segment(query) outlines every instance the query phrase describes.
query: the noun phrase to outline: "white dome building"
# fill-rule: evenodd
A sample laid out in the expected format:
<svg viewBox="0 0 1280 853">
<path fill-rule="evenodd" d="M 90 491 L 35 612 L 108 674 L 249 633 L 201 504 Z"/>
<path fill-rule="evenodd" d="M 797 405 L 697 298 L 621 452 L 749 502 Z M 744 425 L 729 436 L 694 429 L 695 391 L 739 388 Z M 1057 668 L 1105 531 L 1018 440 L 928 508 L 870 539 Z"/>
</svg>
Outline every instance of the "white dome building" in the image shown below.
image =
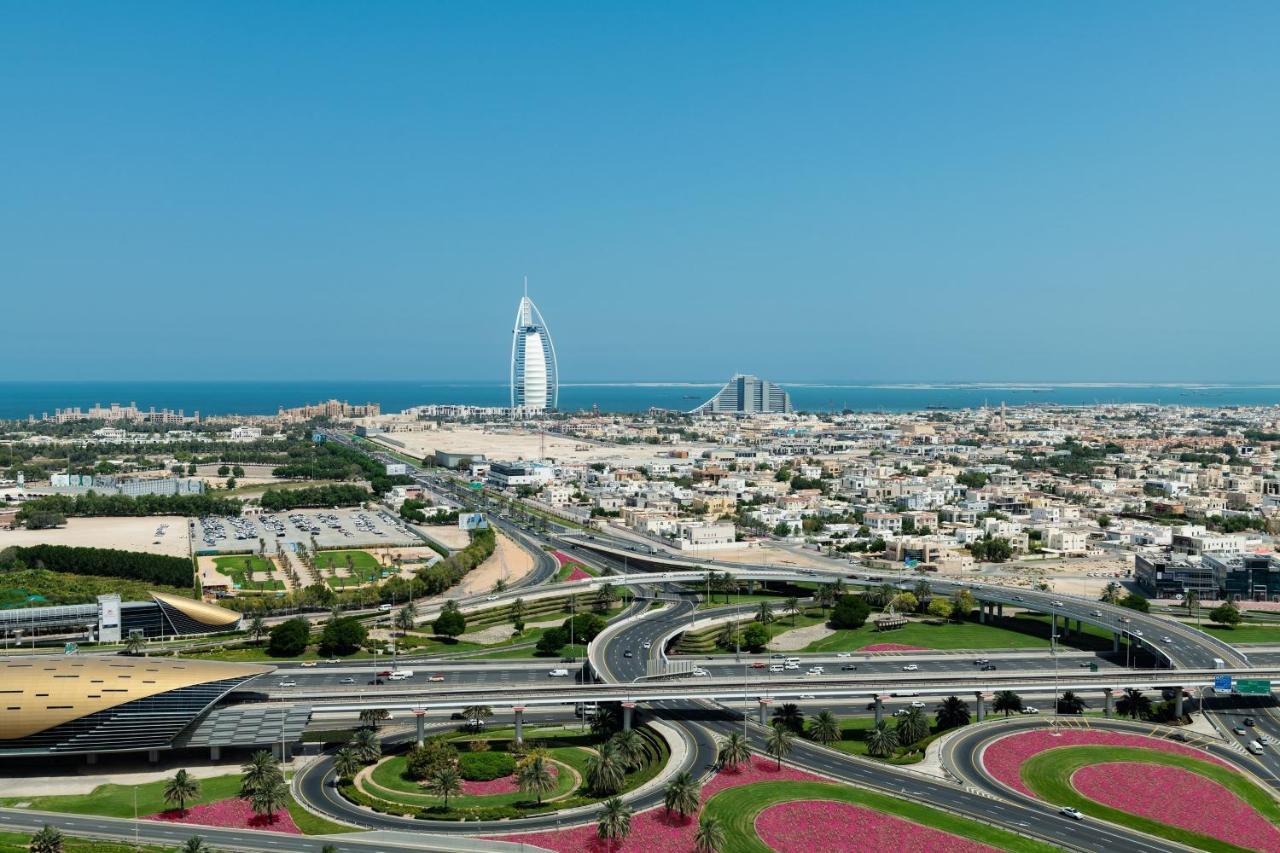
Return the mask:
<svg viewBox="0 0 1280 853">
<path fill-rule="evenodd" d="M 526 294 L 519 303 L 514 327 L 510 371 L 511 408 L 516 412 L 534 414 L 556 409 L 558 405 L 558 369 L 554 347 L 549 331 L 541 314 Z"/>
</svg>

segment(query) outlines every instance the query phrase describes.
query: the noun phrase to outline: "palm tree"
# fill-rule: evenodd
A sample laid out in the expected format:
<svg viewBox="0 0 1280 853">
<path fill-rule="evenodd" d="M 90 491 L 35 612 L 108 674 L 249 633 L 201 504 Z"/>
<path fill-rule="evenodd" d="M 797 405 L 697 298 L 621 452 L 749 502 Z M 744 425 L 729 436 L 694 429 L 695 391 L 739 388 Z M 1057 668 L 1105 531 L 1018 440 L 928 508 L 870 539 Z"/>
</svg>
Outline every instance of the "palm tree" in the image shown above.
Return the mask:
<svg viewBox="0 0 1280 853">
<path fill-rule="evenodd" d="M 1019 695 L 1011 690 L 1003 690 L 996 693 L 993 702 L 993 709 L 997 712 L 1003 712 L 1006 718 L 1013 712 L 1020 712 L 1023 707 L 1023 703 Z"/>
<path fill-rule="evenodd" d="M 1124 589 L 1119 583 L 1112 581 L 1106 585 L 1101 595 L 1100 600 L 1109 604 L 1115 604 L 1119 602 L 1124 594 Z"/>
<path fill-rule="evenodd" d="M 254 813 L 260 815 L 265 815 L 268 823 L 273 823 L 275 813 L 287 807 L 288 793 L 288 788 L 282 778 L 277 778 L 261 788 L 254 790 L 249 799 L 250 805 Z"/>
<path fill-rule="evenodd" d="M 462 779 L 457 769 L 450 765 L 442 765 L 434 770 L 426 780 L 426 787 L 429 792 L 444 799 L 444 808 L 448 809 L 448 801 L 450 796 L 460 794 L 462 790 Z"/>
<path fill-rule="evenodd" d="M 682 817 L 690 816 L 697 811 L 700 800 L 700 787 L 688 771 L 682 771 L 672 778 L 664 790 L 664 804 L 668 818 L 673 810 Z"/>
<path fill-rule="evenodd" d="M 886 721 L 880 720 L 867 734 L 866 740 L 868 754 L 876 757 L 885 758 L 893 754 L 899 744 L 897 732 L 889 728 Z"/>
<path fill-rule="evenodd" d="M 274 754 L 261 749 L 252 755 L 249 762 L 242 766 L 241 770 L 242 774 L 240 797 L 248 800 L 255 791 L 270 786 L 273 782 L 284 778 Z"/>
<path fill-rule="evenodd" d="M 173 778 L 167 779 L 163 791 L 163 798 L 168 804 L 178 803 L 180 816 L 185 816 L 185 800 L 198 798 L 200 793 L 200 783 L 184 769 L 179 769 Z"/>
<path fill-rule="evenodd" d="M 925 738 L 929 733 L 929 724 L 923 709 L 913 707 L 908 709 L 908 713 L 899 718 L 896 729 L 897 737 L 900 745 L 913 744 Z"/>
<path fill-rule="evenodd" d="M 789 729 L 775 722 L 770 728 L 766 740 L 766 752 L 777 760 L 777 768 L 781 769 L 781 762 L 791 751 L 793 747 L 794 733 Z"/>
<path fill-rule="evenodd" d="M 213 853 L 212 849 L 200 836 L 191 836 L 180 849 L 180 853 Z"/>
<path fill-rule="evenodd" d="M 719 853 L 723 850 L 725 843 L 725 836 L 722 824 L 717 818 L 708 816 L 703 818 L 695 834 L 694 845 L 696 853 Z"/>
<path fill-rule="evenodd" d="M 619 798 L 613 797 L 604 802 L 603 809 L 597 822 L 597 837 L 603 840 L 612 842 L 626 839 L 631 831 L 631 823 L 632 809 Z"/>
<path fill-rule="evenodd" d="M 617 600 L 618 596 L 616 589 L 612 583 L 605 583 L 597 591 L 595 597 L 594 608 L 601 613 L 607 612 Z"/>
<path fill-rule="evenodd" d="M 538 804 L 541 805 L 543 796 L 555 789 L 556 779 L 552 773 L 550 765 L 545 756 L 539 753 L 532 753 L 521 763 L 517 770 L 516 779 L 520 791 L 527 794 L 531 793 L 536 795 Z"/>
<path fill-rule="evenodd" d="M 936 719 L 938 730 L 948 729 L 966 725 L 970 722 L 969 708 L 966 702 L 953 695 L 943 700 L 937 707 Z"/>
<path fill-rule="evenodd" d="M 1057 705 L 1057 713 L 1065 715 L 1075 715 L 1082 714 L 1084 709 L 1088 706 L 1086 702 L 1072 691 L 1066 691 L 1059 697 Z"/>
<path fill-rule="evenodd" d="M 600 747 L 597 753 L 589 758 L 586 766 L 588 785 L 597 796 L 607 796 L 617 793 L 623 786 L 626 771 L 625 762 L 615 746 L 611 742 L 607 742 Z"/>
<path fill-rule="evenodd" d="M 774 621 L 774 615 L 772 610 L 768 601 L 761 601 L 758 607 L 755 619 L 763 625 L 768 625 Z"/>
<path fill-rule="evenodd" d="M 465 718 L 471 722 L 474 728 L 479 729 L 482 720 L 493 716 L 493 712 L 491 707 L 486 705 L 471 705 L 463 709 L 462 713 Z"/>
<path fill-rule="evenodd" d="M 815 741 L 827 745 L 840 739 L 840 725 L 838 719 L 829 710 L 822 710 L 814 717 L 810 726 L 810 734 Z"/>
<path fill-rule="evenodd" d="M 645 755 L 645 741 L 635 729 L 615 733 L 612 737 L 611 741 L 629 770 L 638 768 L 643 763 Z"/>
<path fill-rule="evenodd" d="M 720 766 L 735 769 L 741 764 L 749 762 L 751 753 L 749 742 L 741 733 L 735 731 L 720 740 L 718 747 L 718 762 Z"/>
<path fill-rule="evenodd" d="M 1140 717 L 1146 718 L 1150 716 L 1152 707 L 1151 700 L 1139 690 L 1134 688 L 1126 688 L 1123 696 L 1116 702 L 1116 710 L 1122 715 L 1127 715 L 1136 720 Z"/>
<path fill-rule="evenodd" d="M 525 610 L 525 603 L 523 598 L 518 598 L 512 602 L 509 611 L 509 617 L 511 622 L 522 622 Z"/>
<path fill-rule="evenodd" d="M 499 594 L 505 592 L 507 588 L 507 584 L 505 579 L 500 578 L 492 585 L 491 592 L 495 594 Z"/>
<path fill-rule="evenodd" d="M 801 733 L 804 728 L 804 713 L 795 703 L 784 703 L 775 709 L 772 716 L 772 724 L 785 726 L 793 733 Z"/>
<path fill-rule="evenodd" d="M 333 761 L 334 768 L 340 779 L 351 780 L 360 770 L 363 763 L 355 750 L 349 746 L 344 746 L 335 753 Z"/>
<path fill-rule="evenodd" d="M 799 599 L 795 597 L 790 597 L 785 600 L 784 605 L 784 611 L 791 616 L 791 622 L 794 629 L 796 618 L 799 611 Z"/>
<path fill-rule="evenodd" d="M 364 728 L 356 731 L 350 743 L 360 760 L 367 764 L 378 761 L 381 757 L 381 744 L 377 733 L 374 729 Z"/>
<path fill-rule="evenodd" d="M 915 583 L 913 592 L 917 599 L 922 610 L 927 606 L 928 601 L 932 598 L 933 594 L 931 585 L 928 580 L 921 579 Z"/>
<path fill-rule="evenodd" d="M 125 651 L 127 655 L 134 656 L 141 655 L 147 645 L 142 631 L 137 629 L 132 629 L 129 634 L 126 642 Z"/>
<path fill-rule="evenodd" d="M 602 738 L 608 736 L 620 728 L 620 719 L 617 709 L 607 704 L 596 707 L 596 713 L 591 722 L 591 729 L 594 734 Z"/>
<path fill-rule="evenodd" d="M 380 723 L 391 717 L 390 713 L 385 709 L 364 709 L 359 712 L 359 719 L 362 725 L 376 729 Z"/>
<path fill-rule="evenodd" d="M 252 639 L 256 644 L 260 644 L 262 640 L 268 633 L 263 616 L 260 614 L 255 614 L 251 619 L 247 628 L 247 632 Z"/>
<path fill-rule="evenodd" d="M 415 615 L 412 605 L 406 605 L 397 612 L 396 619 L 396 627 L 406 634 L 415 627 Z"/>
<path fill-rule="evenodd" d="M 872 591 L 868 593 L 868 598 L 874 598 L 874 602 L 877 606 L 884 607 L 890 602 L 896 593 L 895 589 L 891 584 L 885 583 L 877 587 Z"/>
<path fill-rule="evenodd" d="M 46 823 L 41 830 L 34 834 L 28 848 L 31 853 L 62 853 L 64 846 L 64 838 L 62 832 Z"/>
</svg>

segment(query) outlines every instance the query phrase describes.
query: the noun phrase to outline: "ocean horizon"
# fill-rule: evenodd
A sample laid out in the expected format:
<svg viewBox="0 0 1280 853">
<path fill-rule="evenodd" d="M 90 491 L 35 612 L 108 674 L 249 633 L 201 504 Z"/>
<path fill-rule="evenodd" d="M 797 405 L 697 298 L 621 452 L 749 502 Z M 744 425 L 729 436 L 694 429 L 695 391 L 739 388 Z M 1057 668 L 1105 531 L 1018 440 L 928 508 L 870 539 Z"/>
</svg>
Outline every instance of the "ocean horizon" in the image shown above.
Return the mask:
<svg viewBox="0 0 1280 853">
<path fill-rule="evenodd" d="M 55 409 L 136 403 L 140 408 L 172 409 L 205 415 L 236 414 L 273 414 L 282 406 L 288 408 L 335 398 L 355 403 L 377 402 L 385 412 L 397 412 L 416 405 L 437 404 L 504 406 L 509 402 L 506 382 L 378 380 L 292 381 L 118 381 L 0 381 L 0 419 L 12 420 L 54 413 Z M 1088 405 L 1129 403 L 1205 407 L 1280 406 L 1280 384 L 1069 382 L 976 382 L 952 383 L 779 381 L 791 395 L 794 408 L 801 411 L 877 411 L 896 412 L 929 409 L 961 409 L 1000 405 Z M 606 412 L 640 412 L 652 407 L 688 411 L 708 399 L 724 381 L 622 382 L 601 381 L 561 384 L 560 410 L 572 412 L 596 407 Z"/>
</svg>

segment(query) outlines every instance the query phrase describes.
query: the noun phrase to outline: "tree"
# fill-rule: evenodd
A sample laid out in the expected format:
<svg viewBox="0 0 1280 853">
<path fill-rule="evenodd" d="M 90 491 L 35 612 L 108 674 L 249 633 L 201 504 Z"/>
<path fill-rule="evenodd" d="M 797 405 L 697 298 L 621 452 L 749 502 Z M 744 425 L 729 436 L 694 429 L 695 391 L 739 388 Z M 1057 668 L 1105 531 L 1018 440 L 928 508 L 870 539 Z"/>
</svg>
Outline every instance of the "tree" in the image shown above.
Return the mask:
<svg viewBox="0 0 1280 853">
<path fill-rule="evenodd" d="M 1006 718 L 1012 713 L 1019 712 L 1023 709 L 1023 702 L 1020 696 L 1012 690 L 1003 690 L 996 692 L 993 703 L 993 710 L 997 712 L 1003 712 Z"/>
<path fill-rule="evenodd" d="M 1211 622 L 1233 628 L 1243 620 L 1240 611 L 1233 603 L 1227 602 L 1215 608 L 1210 612 L 1209 617 Z"/>
<path fill-rule="evenodd" d="M 179 853 L 213 853 L 212 849 L 200 836 L 191 836 L 179 849 Z"/>
<path fill-rule="evenodd" d="M 758 652 L 764 649 L 770 640 L 769 630 L 761 622 L 752 621 L 743 630 L 741 636 L 742 645 L 752 652 Z"/>
<path fill-rule="evenodd" d="M 163 791 L 163 797 L 166 803 L 172 804 L 177 802 L 179 809 L 179 816 L 185 816 L 185 802 L 190 799 L 195 799 L 199 797 L 200 789 L 200 782 L 184 769 L 179 769 L 175 775 L 166 781 Z"/>
<path fill-rule="evenodd" d="M 831 711 L 822 709 L 813 719 L 810 725 L 810 735 L 817 742 L 827 745 L 840 739 L 841 734 L 839 721 Z"/>
<path fill-rule="evenodd" d="M 1145 597 L 1135 593 L 1129 593 L 1118 602 L 1120 606 L 1142 613 L 1148 613 L 1150 609 L 1149 601 Z"/>
<path fill-rule="evenodd" d="M 405 634 L 410 631 L 415 627 L 415 614 L 412 605 L 406 605 L 397 612 L 395 622 L 397 627 Z"/>
<path fill-rule="evenodd" d="M 493 717 L 493 711 L 490 706 L 477 704 L 468 706 L 463 709 L 462 713 L 465 719 L 469 720 L 476 729 L 480 728 L 481 721 Z"/>
<path fill-rule="evenodd" d="M 364 709 L 359 712 L 359 718 L 361 725 L 375 729 L 384 721 L 391 717 L 390 712 L 385 709 Z"/>
<path fill-rule="evenodd" d="M 830 623 L 833 628 L 842 629 L 854 629 L 861 628 L 865 623 L 871 612 L 871 607 L 862 596 L 852 595 L 845 595 L 836 600 L 830 619 Z"/>
<path fill-rule="evenodd" d="M 910 707 L 906 714 L 899 718 L 896 729 L 899 745 L 905 745 L 915 743 L 927 737 L 930 731 L 930 727 L 927 718 L 923 709 L 915 707 Z"/>
<path fill-rule="evenodd" d="M 664 789 L 664 806 L 669 817 L 673 810 L 678 816 L 687 817 L 697 812 L 700 801 L 700 787 L 688 771 L 682 771 L 674 776 Z"/>
<path fill-rule="evenodd" d="M 425 780 L 437 768 L 444 765 L 456 766 L 458 762 L 458 752 L 451 742 L 441 737 L 428 738 L 422 746 L 413 746 L 406 756 L 406 771 L 410 778 L 417 780 Z"/>
<path fill-rule="evenodd" d="M 770 727 L 766 739 L 766 752 L 777 760 L 777 768 L 781 769 L 781 761 L 792 751 L 794 735 L 791 729 L 779 724 L 775 721 Z"/>
<path fill-rule="evenodd" d="M 611 842 L 624 840 L 629 836 L 631 829 L 632 808 L 616 796 L 603 802 L 603 809 L 597 822 L 597 838 Z"/>
<path fill-rule="evenodd" d="M 28 848 L 31 853 L 63 853 L 65 841 L 62 833 L 57 829 L 46 823 L 42 829 L 34 834 Z"/>
<path fill-rule="evenodd" d="M 568 641 L 568 634 L 560 628 L 549 628 L 544 630 L 535 647 L 535 654 L 546 656 L 554 656 L 559 655 L 562 649 Z"/>
<path fill-rule="evenodd" d="M 1134 688 L 1126 688 L 1123 695 L 1117 700 L 1116 709 L 1119 714 L 1129 716 L 1133 719 L 1146 718 L 1152 714 L 1152 704 L 1150 699 L 1139 690 Z"/>
<path fill-rule="evenodd" d="M 621 790 L 625 776 L 625 762 L 611 742 L 605 742 L 595 754 L 589 758 L 586 767 L 588 785 L 593 793 L 599 796 L 610 796 Z"/>
<path fill-rule="evenodd" d="M 618 594 L 616 589 L 612 583 L 605 583 L 596 591 L 593 608 L 599 613 L 607 613 L 618 599 Z"/>
<path fill-rule="evenodd" d="M 526 606 L 523 598 L 517 598 L 511 604 L 508 613 L 510 621 L 518 625 L 522 625 Z"/>
<path fill-rule="evenodd" d="M 799 603 L 799 599 L 795 597 L 790 597 L 785 600 L 783 610 L 791 616 L 791 623 L 794 629 L 795 625 L 796 617 L 800 610 Z"/>
<path fill-rule="evenodd" d="M 426 781 L 426 788 L 433 795 L 442 797 L 444 806 L 447 810 L 449 796 L 461 794 L 462 790 L 462 778 L 457 769 L 451 766 L 445 765 L 435 769 Z"/>
<path fill-rule="evenodd" d="M 359 650 L 368 638 L 368 632 L 364 624 L 354 617 L 340 617 L 326 621 L 320 636 L 319 651 L 321 655 L 347 655 Z"/>
<path fill-rule="evenodd" d="M 914 584 L 912 592 L 916 596 L 920 609 L 926 609 L 933 596 L 931 584 L 927 580 L 921 579 Z"/>
<path fill-rule="evenodd" d="M 909 592 L 901 592 L 893 597 L 890 604 L 897 613 L 910 613 L 914 612 L 919 608 L 919 602 L 915 595 Z"/>
<path fill-rule="evenodd" d="M 749 761 L 751 753 L 749 742 L 741 733 L 734 731 L 719 741 L 718 748 L 718 763 L 722 767 L 734 770 L 740 765 Z"/>
<path fill-rule="evenodd" d="M 300 617 L 295 617 L 273 627 L 270 632 L 267 651 L 269 655 L 277 657 L 295 657 L 300 655 L 305 651 L 307 643 L 310 637 L 310 627 L 307 621 Z"/>
<path fill-rule="evenodd" d="M 943 730 L 966 725 L 970 722 L 969 708 L 967 703 L 953 695 L 948 697 L 938 704 L 936 711 L 936 720 L 938 729 Z"/>
<path fill-rule="evenodd" d="M 362 763 L 356 751 L 351 746 L 344 746 L 335 753 L 333 761 L 335 771 L 341 780 L 351 780 L 361 769 Z"/>
<path fill-rule="evenodd" d="M 255 644 L 261 644 L 263 637 L 267 636 L 268 631 L 266 627 L 264 617 L 260 614 L 254 614 L 250 620 L 247 629 L 248 634 Z"/>
<path fill-rule="evenodd" d="M 268 823 L 273 823 L 275 813 L 287 808 L 288 796 L 288 788 L 283 779 L 278 777 L 261 787 L 254 790 L 249 797 L 249 801 L 251 808 L 255 814 L 266 816 Z"/>
<path fill-rule="evenodd" d="M 945 621 L 950 617 L 953 607 L 952 602 L 944 598 L 936 597 L 929 602 L 927 609 L 928 614 L 940 620 Z"/>
<path fill-rule="evenodd" d="M 899 744 L 898 733 L 893 729 L 889 728 L 886 721 L 880 720 L 872 729 L 868 731 L 866 739 L 868 753 L 874 757 L 885 758 L 893 754 Z"/>
<path fill-rule="evenodd" d="M 1072 691 L 1066 691 L 1059 697 L 1057 705 L 1057 713 L 1064 715 L 1078 715 L 1083 713 L 1084 709 L 1088 707 L 1086 702 Z"/>
<path fill-rule="evenodd" d="M 142 630 L 134 629 L 130 631 L 127 639 L 125 651 L 127 655 L 134 656 L 141 656 L 146 647 L 146 641 Z"/>
<path fill-rule="evenodd" d="M 1104 530 L 1111 526 L 1112 520 L 1110 516 L 1106 514 L 1101 514 L 1095 519 L 1098 526 Z"/>
<path fill-rule="evenodd" d="M 265 750 L 260 750 L 253 753 L 248 763 L 241 767 L 241 783 L 239 797 L 243 799 L 249 799 L 256 791 L 268 787 L 274 782 L 283 779 L 283 774 L 275 757 L 269 752 Z"/>
<path fill-rule="evenodd" d="M 451 638 L 455 638 L 466 631 L 466 620 L 455 602 L 449 600 L 444 606 L 440 615 L 433 623 L 433 632 L 437 635 Z"/>
<path fill-rule="evenodd" d="M 774 615 L 771 607 L 769 601 L 761 601 L 758 606 L 755 616 L 755 620 L 761 624 L 766 626 L 774 621 Z"/>
<path fill-rule="evenodd" d="M 788 537 L 791 533 L 791 525 L 784 521 L 779 521 L 773 529 L 773 534 L 778 537 Z"/>
<path fill-rule="evenodd" d="M 540 806 L 543 796 L 553 790 L 556 785 L 556 778 L 551 771 L 550 765 L 545 755 L 539 751 L 530 754 L 517 768 L 516 779 L 519 790 L 523 793 L 535 795 Z"/>
<path fill-rule="evenodd" d="M 1100 597 L 1100 601 L 1110 604 L 1118 604 L 1123 596 L 1124 592 L 1123 587 L 1117 582 L 1113 581 L 1107 583 L 1102 592 Z"/>
<path fill-rule="evenodd" d="M 367 764 L 373 763 L 381 758 L 381 744 L 376 730 L 369 728 L 363 728 L 356 731 L 350 742 L 358 757 Z"/>
<path fill-rule="evenodd" d="M 776 707 L 772 715 L 771 725 L 784 727 L 794 734 L 802 733 L 804 726 L 804 714 L 797 704 L 788 702 Z"/>
<path fill-rule="evenodd" d="M 611 703 L 598 705 L 594 716 L 591 722 L 591 729 L 593 733 L 602 738 L 607 737 L 621 728 L 621 721 L 619 709 Z"/>
<path fill-rule="evenodd" d="M 645 741 L 636 730 L 630 729 L 616 733 L 612 736 L 611 741 L 629 770 L 637 769 L 643 764 L 646 754 Z"/>
<path fill-rule="evenodd" d="M 231 472 L 230 466 L 223 464 L 218 467 L 217 472 L 218 477 L 227 477 Z"/>
<path fill-rule="evenodd" d="M 726 842 L 723 826 L 717 818 L 709 816 L 702 819 L 695 834 L 694 841 L 695 853 L 721 853 Z"/>
</svg>

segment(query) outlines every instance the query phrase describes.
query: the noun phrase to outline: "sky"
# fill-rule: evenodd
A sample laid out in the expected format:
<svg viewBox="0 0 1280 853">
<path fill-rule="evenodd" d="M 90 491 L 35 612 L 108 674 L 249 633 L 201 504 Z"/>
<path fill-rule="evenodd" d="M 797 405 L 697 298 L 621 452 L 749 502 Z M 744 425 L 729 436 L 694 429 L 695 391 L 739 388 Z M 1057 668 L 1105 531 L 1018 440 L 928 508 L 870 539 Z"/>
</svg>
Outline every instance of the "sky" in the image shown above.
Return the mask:
<svg viewBox="0 0 1280 853">
<path fill-rule="evenodd" d="M 0 14 L 0 379 L 329 379 L 502 380 L 507 374 L 511 330 L 523 276 L 552 330 L 564 382 L 721 379 L 738 370 L 784 381 L 1275 381 L 1274 323 L 1279 305 L 1280 6 L 1272 2 L 671 2 L 64 2 L 9 0 Z"/>
</svg>

